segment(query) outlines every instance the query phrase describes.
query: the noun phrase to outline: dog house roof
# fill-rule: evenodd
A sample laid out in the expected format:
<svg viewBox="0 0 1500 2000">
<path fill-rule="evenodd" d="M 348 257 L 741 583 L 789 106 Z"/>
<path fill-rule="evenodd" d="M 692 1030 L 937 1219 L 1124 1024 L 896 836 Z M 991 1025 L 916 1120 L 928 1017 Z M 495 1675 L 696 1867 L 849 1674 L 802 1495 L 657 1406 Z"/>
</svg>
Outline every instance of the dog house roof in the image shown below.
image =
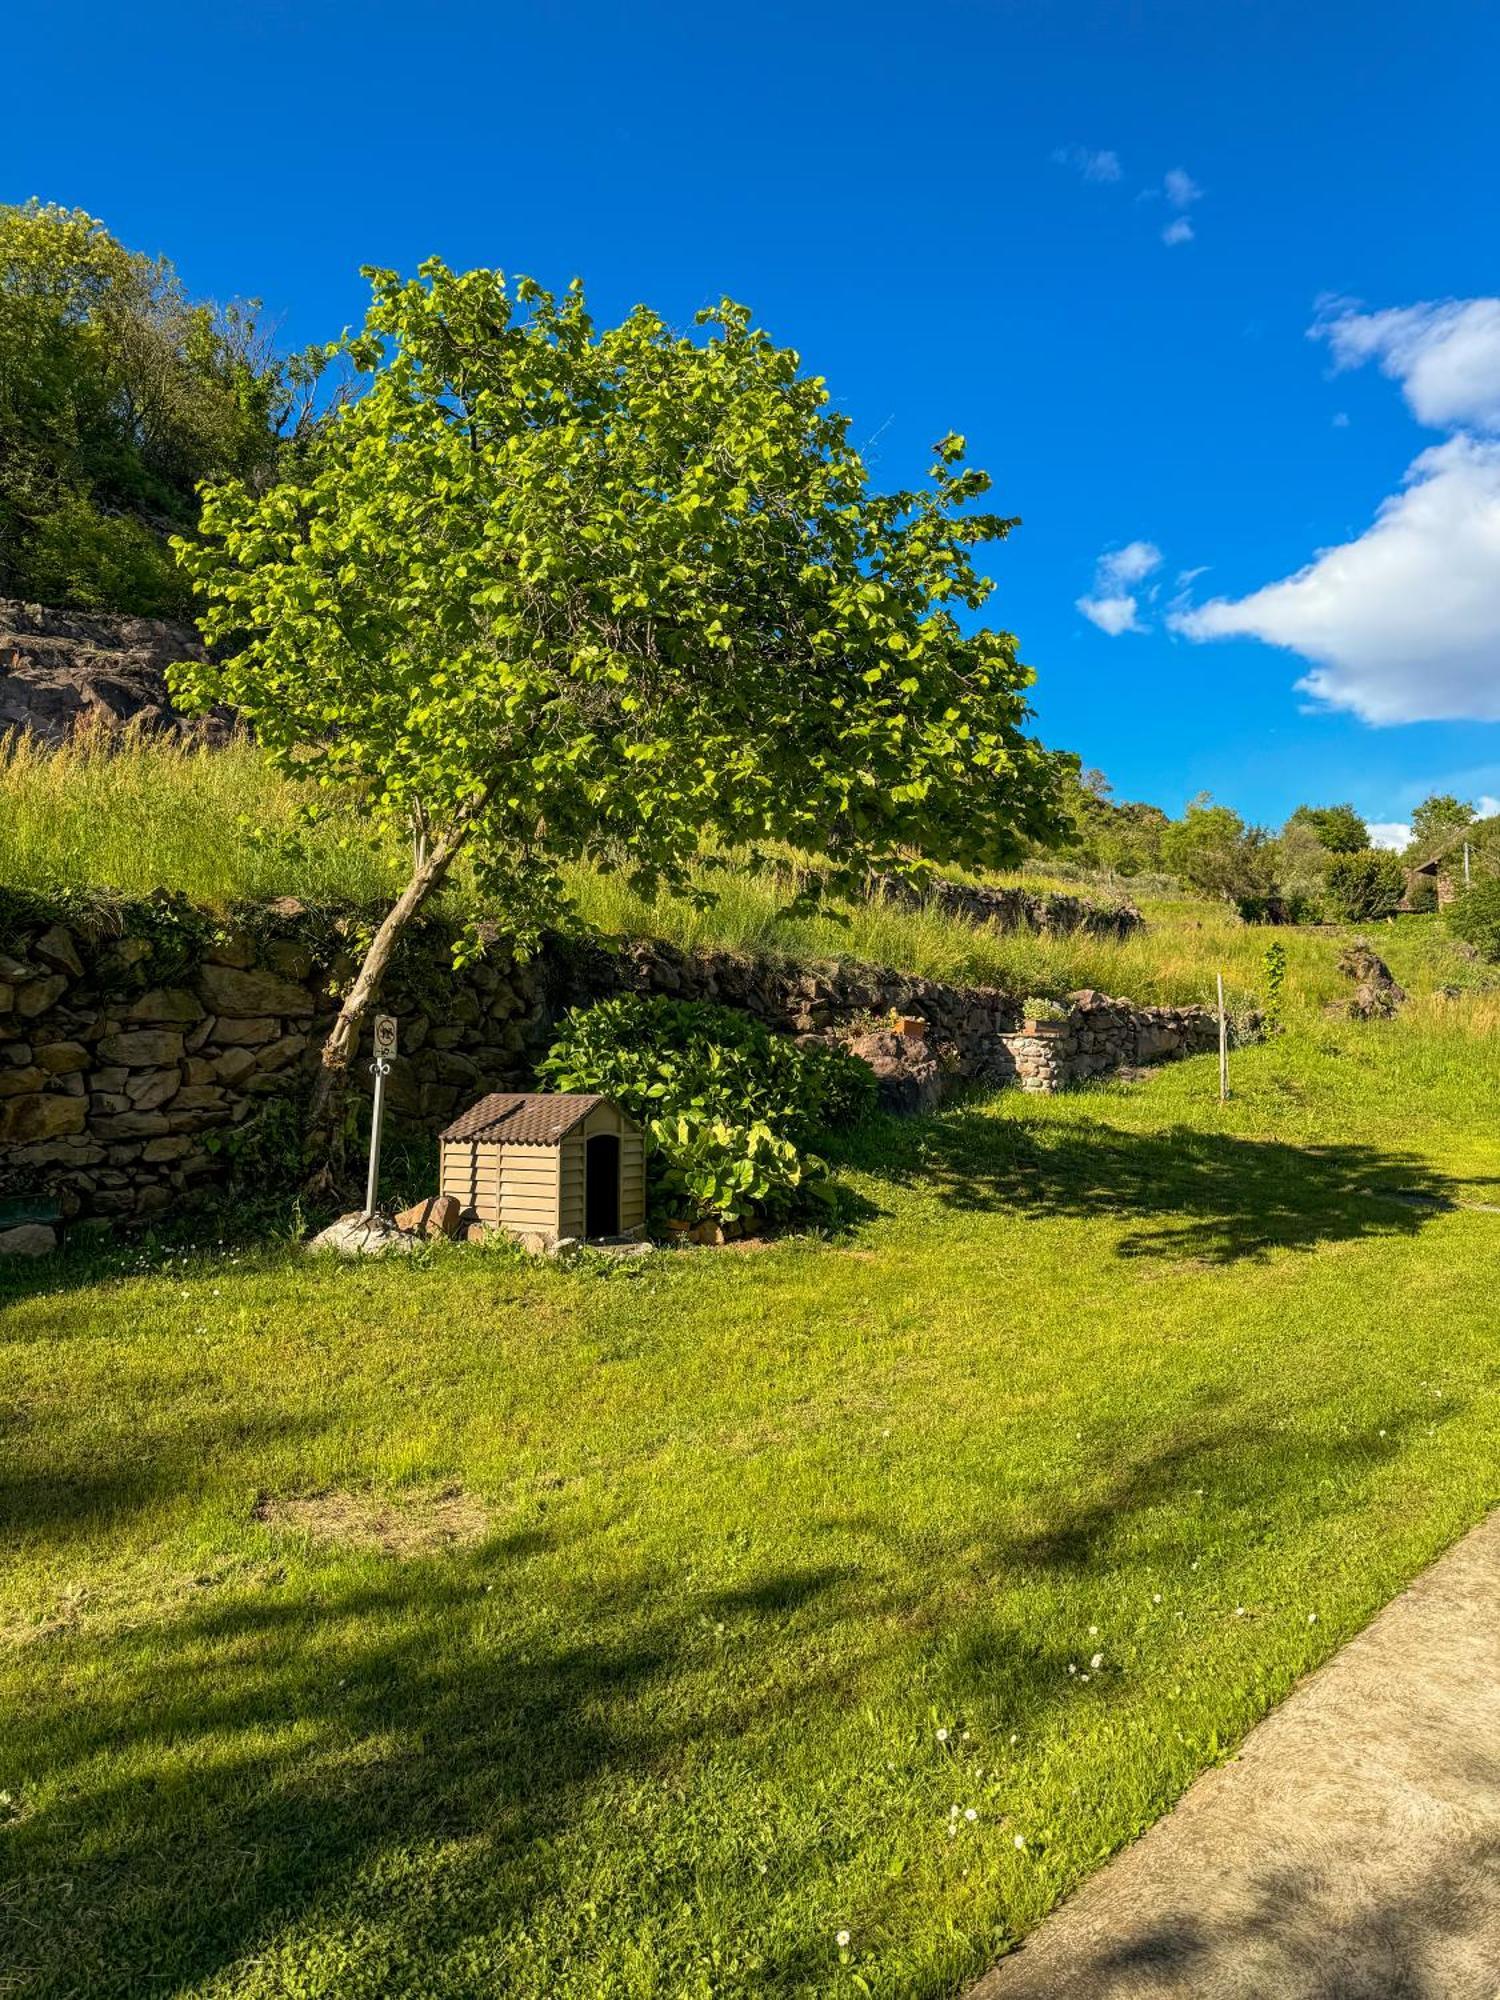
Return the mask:
<svg viewBox="0 0 1500 2000">
<path fill-rule="evenodd" d="M 544 1146 L 556 1145 L 600 1106 L 610 1101 L 601 1095 L 570 1093 L 496 1093 L 484 1096 L 438 1135 L 443 1142 L 498 1138 L 510 1143 Z"/>
</svg>

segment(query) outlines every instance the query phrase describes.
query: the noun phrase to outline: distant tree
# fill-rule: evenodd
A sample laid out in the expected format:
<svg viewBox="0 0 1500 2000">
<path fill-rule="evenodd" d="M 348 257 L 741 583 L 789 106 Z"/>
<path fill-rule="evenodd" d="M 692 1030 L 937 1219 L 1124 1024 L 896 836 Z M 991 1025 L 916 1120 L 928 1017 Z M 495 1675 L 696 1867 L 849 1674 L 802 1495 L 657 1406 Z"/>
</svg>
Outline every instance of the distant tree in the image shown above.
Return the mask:
<svg viewBox="0 0 1500 2000">
<path fill-rule="evenodd" d="M 34 201 L 0 209 L 0 592 L 59 604 L 161 615 L 181 613 L 189 602 L 186 582 L 172 558 L 166 536 L 196 523 L 199 481 L 233 476 L 252 484 L 269 478 L 295 390 L 293 375 L 275 363 L 248 307 L 217 308 L 190 300 L 170 263 L 127 250 L 94 217 Z"/>
<path fill-rule="evenodd" d="M 1398 856 L 1384 850 L 1369 850 L 1362 853 L 1336 854 L 1330 861 L 1326 877 L 1326 902 L 1331 915 L 1342 922 L 1361 922 L 1394 914 L 1405 894 L 1405 873 Z"/>
<path fill-rule="evenodd" d="M 1202 895 L 1235 901 L 1266 897 L 1274 892 L 1274 850 L 1265 829 L 1247 825 L 1231 808 L 1214 803 L 1208 793 L 1191 800 L 1182 819 L 1170 823 L 1162 835 L 1162 855 L 1167 867 Z"/>
<path fill-rule="evenodd" d="M 1329 853 L 1345 854 L 1362 852 L 1370 847 L 1367 824 L 1349 803 L 1326 807 L 1299 806 L 1289 818 L 1287 829 L 1300 825 L 1310 829 L 1322 847 Z"/>
<path fill-rule="evenodd" d="M 346 347 L 368 388 L 313 436 L 292 475 L 262 493 L 238 480 L 206 496 L 202 541 L 181 543 L 217 659 L 180 671 L 183 696 L 236 706 L 273 762 L 362 801 L 374 821 L 415 833 L 418 858 L 409 882 L 378 928 L 328 1037 L 312 1120 L 322 1125 L 400 934 L 463 854 L 522 942 L 564 905 L 561 867 L 582 857 L 629 869 L 639 887 L 679 881 L 700 845 L 779 839 L 834 860 L 836 878 L 858 883 L 866 869 L 909 873 L 911 855 L 978 866 L 1001 864 L 1061 830 L 1056 760 L 1023 733 L 1031 675 L 1008 634 L 961 620 L 991 594 L 970 553 L 1014 524 L 965 509 L 990 483 L 963 463 L 963 439 L 944 438 L 923 490 L 876 494 L 823 385 L 729 301 L 698 316 L 706 336 L 679 335 L 644 307 L 599 333 L 576 284 L 563 298 L 486 269 L 459 275 L 434 260 L 412 282 L 378 271 L 367 326 Z"/>
<path fill-rule="evenodd" d="M 1460 831 L 1475 820 L 1476 810 L 1473 804 L 1449 794 L 1431 794 L 1413 810 L 1411 818 L 1411 846 L 1415 849 L 1425 849 L 1445 834 Z"/>
<path fill-rule="evenodd" d="M 1169 822 L 1167 814 L 1155 806 L 1133 802 L 1115 802 L 1109 780 L 1097 769 L 1071 770 L 1065 774 L 1062 797 L 1069 824 L 1059 844 L 1059 851 L 1078 864 L 1127 876 L 1161 869 L 1161 836 Z"/>
<path fill-rule="evenodd" d="M 1447 912 L 1447 925 L 1452 934 L 1471 946 L 1488 962 L 1500 962 L 1500 877 L 1486 875 L 1475 879 L 1469 888 L 1455 897 Z"/>
</svg>

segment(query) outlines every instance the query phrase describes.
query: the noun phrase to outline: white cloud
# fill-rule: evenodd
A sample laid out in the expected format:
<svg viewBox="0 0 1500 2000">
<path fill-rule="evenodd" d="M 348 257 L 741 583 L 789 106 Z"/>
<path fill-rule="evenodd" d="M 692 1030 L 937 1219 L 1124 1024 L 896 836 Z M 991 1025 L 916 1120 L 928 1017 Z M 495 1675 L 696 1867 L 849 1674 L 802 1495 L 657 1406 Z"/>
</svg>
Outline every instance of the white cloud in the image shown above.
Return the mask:
<svg viewBox="0 0 1500 2000">
<path fill-rule="evenodd" d="M 1202 198 L 1203 190 L 1183 168 L 1172 168 L 1164 175 L 1163 192 L 1171 205 L 1180 209 L 1186 208 Z"/>
<path fill-rule="evenodd" d="M 1185 216 L 1179 216 L 1169 223 L 1161 232 L 1161 240 L 1169 247 L 1194 240 L 1195 232 L 1191 223 Z"/>
<path fill-rule="evenodd" d="M 1159 567 L 1162 559 L 1160 550 L 1150 541 L 1138 540 L 1101 556 L 1096 565 L 1094 593 L 1076 599 L 1076 606 L 1091 622 L 1111 636 L 1145 630 L 1138 616 L 1138 600 L 1133 588 Z"/>
<path fill-rule="evenodd" d="M 1077 145 L 1055 148 L 1050 157 L 1054 163 L 1072 168 L 1086 181 L 1098 183 L 1115 183 L 1121 179 L 1123 170 L 1118 154 L 1110 149 L 1093 150 Z"/>
<path fill-rule="evenodd" d="M 1334 428 L 1349 428 L 1350 420 L 1348 413 L 1343 411 L 1334 412 L 1331 422 Z"/>
<path fill-rule="evenodd" d="M 1196 640 L 1249 635 L 1296 652 L 1315 664 L 1298 685 L 1327 706 L 1350 711 L 1377 725 L 1445 719 L 1500 721 L 1500 443 L 1459 435 L 1422 453 L 1408 470 L 1404 489 L 1383 503 L 1371 528 L 1353 541 L 1320 553 L 1300 573 L 1235 600 L 1220 599 L 1171 617 L 1173 628 Z"/>
<path fill-rule="evenodd" d="M 1371 844 L 1374 848 L 1388 851 L 1401 852 L 1410 844 L 1411 828 L 1408 823 L 1369 822 L 1367 828 Z"/>
<path fill-rule="evenodd" d="M 1096 626 L 1111 636 L 1145 630 L 1137 618 L 1137 600 L 1133 595 L 1125 594 L 1106 597 L 1083 596 L 1076 600 L 1076 607 Z"/>
<path fill-rule="evenodd" d="M 1141 581 L 1160 566 L 1162 559 L 1160 548 L 1148 541 L 1136 540 L 1115 551 L 1106 552 L 1097 563 L 1097 577 L 1100 587 L 1132 585 Z"/>
<path fill-rule="evenodd" d="M 1439 429 L 1467 427 L 1500 432 L 1500 298 L 1491 297 L 1365 312 L 1344 304 L 1326 304 L 1308 337 L 1328 342 L 1337 372 L 1375 360 L 1386 375 L 1400 382 L 1411 410 L 1420 422 Z"/>
</svg>

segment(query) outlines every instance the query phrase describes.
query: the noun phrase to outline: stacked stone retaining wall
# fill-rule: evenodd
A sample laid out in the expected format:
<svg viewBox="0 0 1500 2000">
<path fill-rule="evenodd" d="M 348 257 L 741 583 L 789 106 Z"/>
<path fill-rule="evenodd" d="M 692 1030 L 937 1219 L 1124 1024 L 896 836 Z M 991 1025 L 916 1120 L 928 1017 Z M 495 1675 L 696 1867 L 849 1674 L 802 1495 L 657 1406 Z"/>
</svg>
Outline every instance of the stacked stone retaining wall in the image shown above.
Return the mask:
<svg viewBox="0 0 1500 2000">
<path fill-rule="evenodd" d="M 361 943 L 361 924 L 286 901 L 222 924 L 167 901 L 80 912 L 9 899 L 0 940 L 0 1249 L 40 1247 L 59 1224 L 80 1216 L 140 1221 L 223 1179 L 263 1132 L 272 1106 L 301 1103 Z M 891 1013 L 920 1017 L 949 1077 L 1051 1090 L 1074 1080 L 1211 1046 L 1214 1024 L 1202 1010 L 1145 1009 L 1082 993 L 1062 1035 L 1027 1036 L 1016 997 L 995 989 L 959 987 L 857 963 L 804 964 L 719 951 L 686 952 L 659 941 L 551 940 L 533 960 L 519 964 L 497 948 L 455 973 L 449 931 L 434 922 L 408 939 L 380 1004 L 399 1018 L 401 1047 L 387 1090 L 393 1115 L 430 1134 L 483 1091 L 526 1086 L 555 1021 L 567 1007 L 628 990 L 713 1000 L 748 1011 L 777 1031 L 829 1037 L 867 1032 Z M 364 1053 L 354 1075 L 367 1088 Z"/>
</svg>

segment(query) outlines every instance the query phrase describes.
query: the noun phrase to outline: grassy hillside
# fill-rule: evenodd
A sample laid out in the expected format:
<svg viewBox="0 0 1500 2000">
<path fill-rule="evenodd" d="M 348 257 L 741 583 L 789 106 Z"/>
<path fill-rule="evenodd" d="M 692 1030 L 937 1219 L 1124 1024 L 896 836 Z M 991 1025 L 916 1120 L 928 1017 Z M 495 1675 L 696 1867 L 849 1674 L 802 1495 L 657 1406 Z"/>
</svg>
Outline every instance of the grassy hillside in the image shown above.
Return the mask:
<svg viewBox="0 0 1500 2000">
<path fill-rule="evenodd" d="M 1500 1047 L 1494 1003 L 1476 1001 L 1370 1028 L 1323 1022 L 1236 1057 L 1234 1101 L 1220 1107 L 1212 1059 L 1050 1102 L 1014 1094 L 866 1132 L 840 1169 L 869 1212 L 846 1239 L 659 1257 L 622 1273 L 530 1266 L 501 1249 L 349 1270 L 283 1253 L 144 1248 L 0 1273 L 0 1510 L 0 1984 L 18 2000 L 167 1992 L 209 2000 L 503 1993 L 513 2000 L 947 2000 L 1184 1786 L 1500 1495 L 1500 1370 L 1493 1336 L 1500 1216 L 1440 1200 L 1500 1200 Z"/>
<path fill-rule="evenodd" d="M 170 886 L 212 906 L 291 893 L 313 900 L 378 901 L 392 894 L 407 857 L 388 844 L 372 844 L 364 821 L 346 812 L 309 828 L 303 815 L 311 793 L 270 773 L 249 743 L 211 752 L 142 742 L 122 755 L 83 745 L 49 757 L 18 741 L 0 752 L 0 885 L 108 885 L 132 894 Z M 682 896 L 644 902 L 618 877 L 574 869 L 569 883 L 580 920 L 608 931 L 657 934 L 686 945 L 715 944 L 813 957 L 853 956 L 934 977 L 1055 995 L 1087 985 L 1146 1001 L 1208 1001 L 1222 969 L 1235 1007 L 1250 1005 L 1264 991 L 1264 954 L 1272 933 L 1240 925 L 1224 907 L 1186 898 L 1140 897 L 1150 930 L 1128 941 L 996 935 L 931 911 L 888 905 L 841 905 L 814 918 L 785 919 L 789 879 L 741 866 L 700 871 L 696 882 L 715 896 L 706 907 Z M 1435 919 L 1405 919 L 1378 932 L 1399 978 L 1421 993 L 1445 984 L 1484 985 L 1490 977 L 1456 954 Z M 1330 930 L 1279 933 L 1288 952 L 1290 1006 L 1315 1008 L 1349 990 L 1333 968 L 1342 935 Z M 449 899 L 471 903 L 473 895 L 460 874 Z"/>
</svg>

